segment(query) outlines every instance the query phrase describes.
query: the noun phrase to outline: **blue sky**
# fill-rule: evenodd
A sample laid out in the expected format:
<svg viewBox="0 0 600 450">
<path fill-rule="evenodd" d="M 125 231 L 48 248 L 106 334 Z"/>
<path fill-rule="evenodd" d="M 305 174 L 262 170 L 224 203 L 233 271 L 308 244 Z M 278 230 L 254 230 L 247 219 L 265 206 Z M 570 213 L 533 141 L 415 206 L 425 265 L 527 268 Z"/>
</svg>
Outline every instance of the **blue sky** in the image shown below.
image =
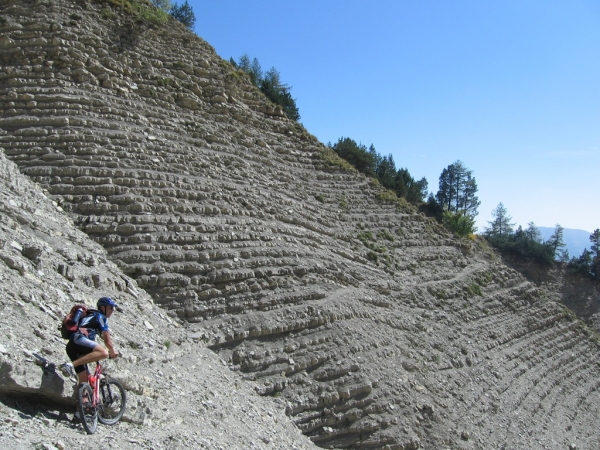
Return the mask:
<svg viewBox="0 0 600 450">
<path fill-rule="evenodd" d="M 495 1 L 305 0 L 296 2 L 281 0 L 188 0 L 196 14 L 195 32 L 212 45 L 221 57 L 238 59 L 244 53 L 259 60 L 264 70 L 275 67 L 296 99 L 303 125 L 323 143 L 334 142 L 344 135 L 368 146 L 372 143 L 380 154 L 392 154 L 397 167 L 406 167 L 415 178 L 427 177 L 429 189 L 437 193 L 439 176 L 443 169 L 458 159 L 473 171 L 479 187 L 480 206 L 477 221 L 481 232 L 499 202 L 503 202 L 515 223 L 525 226 L 529 222 L 551 227 L 559 222 L 563 227 L 593 231 L 600 223 L 600 1 Z"/>
</svg>

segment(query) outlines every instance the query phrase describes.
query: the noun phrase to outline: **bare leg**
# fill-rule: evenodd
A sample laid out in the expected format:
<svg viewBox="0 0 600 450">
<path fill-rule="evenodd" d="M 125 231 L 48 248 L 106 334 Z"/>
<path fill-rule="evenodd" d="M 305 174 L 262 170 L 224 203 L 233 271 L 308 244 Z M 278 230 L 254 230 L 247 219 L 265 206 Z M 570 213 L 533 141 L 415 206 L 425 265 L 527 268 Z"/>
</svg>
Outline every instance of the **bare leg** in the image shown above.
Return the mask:
<svg viewBox="0 0 600 450">
<path fill-rule="evenodd" d="M 96 362 L 108 358 L 109 354 L 107 350 L 102 345 L 97 345 L 93 350 L 93 351 L 72 362 L 73 366 L 78 366 L 91 363 L 92 362 Z M 87 381 L 87 375 L 86 371 L 81 373 L 85 373 L 85 381 Z"/>
<path fill-rule="evenodd" d="M 86 370 L 83 371 L 77 374 L 79 383 L 84 383 L 88 381 L 88 374 Z"/>
</svg>

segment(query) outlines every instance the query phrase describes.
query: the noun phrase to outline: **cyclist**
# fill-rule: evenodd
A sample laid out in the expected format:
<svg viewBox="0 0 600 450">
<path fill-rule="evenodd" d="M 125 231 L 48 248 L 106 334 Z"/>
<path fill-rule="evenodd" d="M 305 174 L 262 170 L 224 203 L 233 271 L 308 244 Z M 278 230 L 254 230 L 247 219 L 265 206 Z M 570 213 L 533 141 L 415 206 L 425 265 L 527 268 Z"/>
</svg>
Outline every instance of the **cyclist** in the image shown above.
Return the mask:
<svg viewBox="0 0 600 450">
<path fill-rule="evenodd" d="M 95 362 L 108 358 L 106 357 L 114 358 L 118 356 L 118 352 L 114 348 L 108 325 L 108 321 L 115 309 L 122 311 L 111 297 L 101 297 L 97 303 L 97 310 L 89 310 L 87 315 L 80 321 L 78 331 L 71 336 L 66 346 L 66 352 L 72 362 L 72 366 L 66 363 L 61 368 L 67 372 L 72 374 L 73 366 L 78 379 L 81 384 L 88 381 L 88 376 L 87 363 Z M 95 338 L 99 332 L 107 348 L 95 342 Z"/>
</svg>

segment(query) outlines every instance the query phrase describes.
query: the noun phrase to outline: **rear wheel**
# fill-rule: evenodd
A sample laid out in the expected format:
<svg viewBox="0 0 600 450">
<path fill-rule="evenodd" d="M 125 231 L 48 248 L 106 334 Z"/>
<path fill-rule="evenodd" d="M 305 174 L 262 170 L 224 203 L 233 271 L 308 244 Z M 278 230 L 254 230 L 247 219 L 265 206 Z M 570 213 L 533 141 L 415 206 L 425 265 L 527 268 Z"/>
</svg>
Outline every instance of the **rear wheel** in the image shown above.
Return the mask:
<svg viewBox="0 0 600 450">
<path fill-rule="evenodd" d="M 98 418 L 100 422 L 106 425 L 113 425 L 119 421 L 123 415 L 126 405 L 126 395 L 125 390 L 119 382 L 113 379 L 102 379 L 100 386 L 100 404 L 98 407 Z"/>
<path fill-rule="evenodd" d="M 91 388 L 88 384 L 82 383 L 78 390 L 78 408 L 81 420 L 84 427 L 88 434 L 94 434 L 97 429 L 98 414 L 97 409 L 93 404 L 93 392 Z"/>
</svg>

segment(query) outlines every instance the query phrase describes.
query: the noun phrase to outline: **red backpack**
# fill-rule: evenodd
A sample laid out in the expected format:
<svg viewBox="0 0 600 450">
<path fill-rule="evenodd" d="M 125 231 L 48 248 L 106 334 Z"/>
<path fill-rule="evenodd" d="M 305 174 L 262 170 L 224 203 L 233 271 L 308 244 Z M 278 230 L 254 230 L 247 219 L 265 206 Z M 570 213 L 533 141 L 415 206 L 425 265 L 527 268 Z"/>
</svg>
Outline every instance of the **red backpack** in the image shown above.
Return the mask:
<svg viewBox="0 0 600 450">
<path fill-rule="evenodd" d="M 82 304 L 78 304 L 73 306 L 70 311 L 63 319 L 60 329 L 62 338 L 69 339 L 74 333 L 78 331 L 80 322 L 87 314 L 88 310 L 87 306 Z"/>
</svg>

